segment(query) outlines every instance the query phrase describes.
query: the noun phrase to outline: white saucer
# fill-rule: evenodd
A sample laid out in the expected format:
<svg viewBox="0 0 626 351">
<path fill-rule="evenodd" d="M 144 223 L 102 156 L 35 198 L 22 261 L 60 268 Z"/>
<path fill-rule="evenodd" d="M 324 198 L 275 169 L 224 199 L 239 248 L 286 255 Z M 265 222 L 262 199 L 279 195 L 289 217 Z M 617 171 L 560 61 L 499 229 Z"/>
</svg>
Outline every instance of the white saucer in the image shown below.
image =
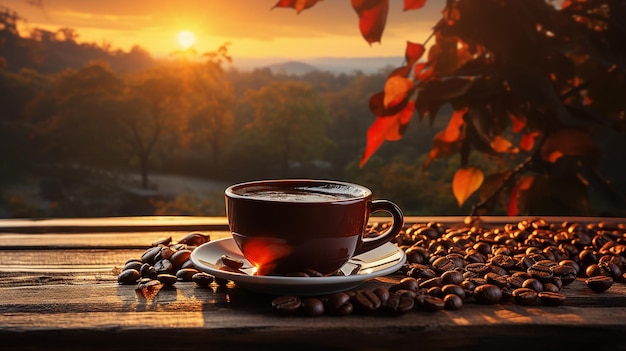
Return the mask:
<svg viewBox="0 0 626 351">
<path fill-rule="evenodd" d="M 191 259 L 196 268 L 220 278 L 230 280 L 240 287 L 259 292 L 272 294 L 283 295 L 289 294 L 302 296 L 309 295 L 323 295 L 354 288 L 366 280 L 394 273 L 406 262 L 405 252 L 392 243 L 387 243 L 377 248 L 363 254 L 354 257 L 339 270 L 345 275 L 317 277 L 260 276 L 254 275 L 254 269 L 245 269 L 252 265 L 243 258 L 242 254 L 234 240 L 230 237 L 205 243 L 192 251 Z M 220 269 L 223 265 L 221 261 L 222 254 L 245 261 L 241 271 L 237 272 Z"/>
</svg>

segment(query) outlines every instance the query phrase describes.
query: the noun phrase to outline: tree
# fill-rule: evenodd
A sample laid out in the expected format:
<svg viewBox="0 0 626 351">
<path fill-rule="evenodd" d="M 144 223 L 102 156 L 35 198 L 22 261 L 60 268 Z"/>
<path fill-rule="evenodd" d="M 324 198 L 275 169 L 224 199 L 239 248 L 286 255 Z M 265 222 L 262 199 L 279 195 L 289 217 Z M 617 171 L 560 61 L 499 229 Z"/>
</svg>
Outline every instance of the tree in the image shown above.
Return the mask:
<svg viewBox="0 0 626 351">
<path fill-rule="evenodd" d="M 128 78 L 126 95 L 127 113 L 120 121 L 123 127 L 122 137 L 129 154 L 137 165 L 141 178 L 141 188 L 148 188 L 149 182 L 148 178 L 150 162 L 155 156 L 156 152 L 170 146 L 176 145 L 176 138 L 186 126 L 187 120 L 183 98 L 183 83 L 176 67 L 163 66 L 134 74 Z"/>
<path fill-rule="evenodd" d="M 306 163 L 322 155 L 325 148 L 329 146 L 330 142 L 326 135 L 326 128 L 329 122 L 329 117 L 318 97 L 309 84 L 293 81 L 275 82 L 256 91 L 249 91 L 247 95 L 255 109 L 255 121 L 247 128 L 261 141 L 261 145 L 267 145 L 266 150 L 270 157 L 275 158 L 280 166 L 283 176 L 287 175 L 289 162 L 299 162 Z"/>
<path fill-rule="evenodd" d="M 369 106 L 376 119 L 368 131 L 366 147 L 361 159 L 362 167 L 385 141 L 400 140 L 415 114 L 432 122 L 442 107 L 452 106 L 448 125 L 434 137 L 432 148 L 422 167 L 426 168 L 437 159 L 459 155 L 460 165 L 452 180 L 453 191 L 460 207 L 473 193 L 481 193 L 481 199 L 472 209 L 473 214 L 486 213 L 501 205 L 511 215 L 524 213 L 590 215 L 588 188 L 609 189 L 609 184 L 598 172 L 598 163 L 604 151 L 599 148 L 598 136 L 625 131 L 626 96 L 626 29 L 623 24 L 626 13 L 626 3 L 618 0 L 568 0 L 557 3 L 543 0 L 446 0 L 441 19 L 433 25 L 433 33 L 423 44 L 407 42 L 404 65 L 390 73 L 382 90 L 371 97 Z M 389 0 L 351 1 L 360 21 L 361 34 L 368 43 L 380 42 L 385 26 L 389 4 Z M 485 175 L 482 169 L 471 162 L 470 154 L 478 152 L 502 167 L 493 174 Z M 299 12 L 314 6 L 318 1 L 279 1 L 275 6 L 294 8 Z M 422 8 L 426 1 L 404 0 L 404 11 Z M 612 199 L 623 201 L 623 196 L 611 191 Z M 427 51 L 425 45 L 432 37 L 436 41 Z"/>
<path fill-rule="evenodd" d="M 49 88 L 41 91 L 29 104 L 25 110 L 26 122 L 33 125 L 32 143 L 41 149 L 42 161 L 70 164 L 74 163 L 92 166 L 101 166 L 106 163 L 111 164 L 119 156 L 117 138 L 119 124 L 115 121 L 121 113 L 120 94 L 125 83 L 103 63 L 93 63 L 77 71 L 69 69 L 54 78 Z"/>
</svg>

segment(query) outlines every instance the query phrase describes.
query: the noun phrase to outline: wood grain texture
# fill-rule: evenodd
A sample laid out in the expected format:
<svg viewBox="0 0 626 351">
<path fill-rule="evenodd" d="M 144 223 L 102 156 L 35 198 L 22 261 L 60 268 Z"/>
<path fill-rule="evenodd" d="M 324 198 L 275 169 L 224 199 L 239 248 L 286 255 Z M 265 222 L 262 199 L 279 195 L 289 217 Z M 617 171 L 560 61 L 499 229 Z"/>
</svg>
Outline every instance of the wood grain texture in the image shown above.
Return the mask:
<svg viewBox="0 0 626 351">
<path fill-rule="evenodd" d="M 208 288 L 201 288 L 189 282 L 177 282 L 173 288 L 162 288 L 154 298 L 148 299 L 136 293 L 134 285 L 117 284 L 117 273 L 126 260 L 139 257 L 152 242 L 171 235 L 175 240 L 188 232 L 188 227 L 169 228 L 163 231 L 142 231 L 146 218 L 136 230 L 117 232 L 115 225 L 102 232 L 29 232 L 17 231 L 0 233 L 0 349 L 45 350 L 181 350 L 186 349 L 271 350 L 289 348 L 301 350 L 426 350 L 431 349 L 454 350 L 603 349 L 623 349 L 626 326 L 626 284 L 616 283 L 605 293 L 593 293 L 580 279 L 562 289 L 567 298 L 565 306 L 550 307 L 537 303 L 531 306 L 520 306 L 510 303 L 480 305 L 470 298 L 461 310 L 433 312 L 415 310 L 401 316 L 368 315 L 358 314 L 343 317 L 327 315 L 315 318 L 279 316 L 271 309 L 272 296 L 250 292 L 231 283 L 224 287 L 213 284 Z M 389 286 L 403 277 L 391 275 L 364 282 L 359 288 L 370 289 L 380 285 Z M 212 239 L 230 236 L 228 231 L 210 231 Z"/>
</svg>

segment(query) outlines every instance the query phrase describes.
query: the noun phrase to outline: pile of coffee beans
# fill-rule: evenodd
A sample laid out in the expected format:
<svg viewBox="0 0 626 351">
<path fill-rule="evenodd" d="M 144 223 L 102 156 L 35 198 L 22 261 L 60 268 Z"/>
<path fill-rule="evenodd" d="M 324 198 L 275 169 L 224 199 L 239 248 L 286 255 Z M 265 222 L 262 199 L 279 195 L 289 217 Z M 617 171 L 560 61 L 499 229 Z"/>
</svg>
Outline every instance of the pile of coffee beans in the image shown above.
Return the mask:
<svg viewBox="0 0 626 351">
<path fill-rule="evenodd" d="M 416 310 L 427 311 L 458 310 L 466 303 L 489 304 L 508 304 L 558 306 L 567 303 L 563 288 L 580 278 L 595 292 L 605 292 L 616 282 L 626 283 L 626 226 L 622 224 L 599 223 L 589 224 L 569 223 L 551 224 L 540 218 L 522 221 L 495 228 L 485 225 L 477 218 L 468 218 L 466 223 L 450 226 L 435 222 L 414 224 L 407 227 L 395 238 L 394 243 L 405 251 L 408 261 L 397 273 L 404 277 L 396 284 L 371 290 L 358 290 L 341 292 L 327 296 L 312 297 L 280 296 L 273 300 L 272 307 L 280 314 L 316 316 L 324 314 L 345 315 L 356 313 L 400 314 Z M 385 229 L 386 224 L 374 224 L 370 229 L 373 235 Z"/>
<path fill-rule="evenodd" d="M 496 227 L 481 222 L 480 218 L 469 218 L 463 223 L 449 225 L 435 222 L 408 224 L 392 242 L 406 252 L 407 262 L 394 274 L 398 279 L 397 283 L 377 286 L 373 289 L 358 289 L 322 296 L 277 296 L 272 301 L 272 307 L 278 314 L 315 316 L 322 315 L 377 314 L 397 315 L 412 311 L 424 311 L 459 310 L 467 303 L 484 304 L 505 304 L 558 306 L 566 303 L 567 298 L 562 289 L 578 279 L 585 282 L 591 291 L 601 293 L 610 289 L 613 283 L 626 283 L 626 225 L 603 222 L 589 224 L 571 223 L 549 223 L 540 218 L 529 219 Z M 155 296 L 162 287 L 181 282 L 192 282 L 199 287 L 207 287 L 214 284 L 223 285 L 229 282 L 196 269 L 188 258 L 194 248 L 211 240 L 208 235 L 200 232 L 192 232 L 174 243 L 170 237 L 154 243 L 138 258 L 127 261 L 117 277 L 120 284 L 135 284 L 137 294 L 149 298 Z M 243 262 L 227 257 L 222 257 L 225 268 L 238 269 Z M 384 230 L 390 224 L 374 223 L 368 228 L 372 236 Z"/>
<path fill-rule="evenodd" d="M 153 298 L 163 286 L 171 286 L 180 281 L 185 282 L 193 282 L 200 287 L 207 287 L 213 282 L 225 284 L 226 283 L 205 272 L 201 272 L 195 268 L 190 258 L 191 252 L 198 246 L 210 241 L 210 235 L 200 232 L 190 232 L 178 241 L 173 243 L 171 236 L 153 243 L 139 258 L 134 258 L 127 260 L 118 275 L 118 283 L 126 285 L 136 284 L 136 294 L 148 298 Z"/>
</svg>

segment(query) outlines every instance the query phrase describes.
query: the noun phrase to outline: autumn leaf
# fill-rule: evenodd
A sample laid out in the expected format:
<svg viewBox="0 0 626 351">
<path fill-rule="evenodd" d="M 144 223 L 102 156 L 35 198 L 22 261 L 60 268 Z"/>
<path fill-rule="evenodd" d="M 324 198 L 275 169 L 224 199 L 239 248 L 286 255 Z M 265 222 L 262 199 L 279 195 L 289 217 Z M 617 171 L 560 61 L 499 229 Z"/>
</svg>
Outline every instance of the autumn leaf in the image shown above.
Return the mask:
<svg viewBox="0 0 626 351">
<path fill-rule="evenodd" d="M 369 159 L 382 144 L 385 140 L 389 141 L 393 141 L 401 139 L 405 129 L 412 118 L 414 111 L 414 102 L 410 101 L 403 110 L 394 116 L 386 117 L 377 117 L 373 124 L 368 128 L 366 147 L 360 162 L 360 167 L 363 167 Z"/>
<path fill-rule="evenodd" d="M 427 0 L 404 0 L 404 6 L 403 11 L 413 10 L 422 8 L 425 5 L 426 1 Z"/>
<path fill-rule="evenodd" d="M 501 136 L 497 135 L 493 139 L 490 144 L 493 149 L 497 152 L 501 152 L 502 153 L 506 152 L 511 153 L 517 153 L 518 149 L 514 147 L 512 143 L 508 140 Z"/>
<path fill-rule="evenodd" d="M 441 138 L 442 141 L 451 142 L 458 141 L 460 137 L 461 133 L 461 128 L 465 122 L 463 118 L 466 113 L 468 109 L 464 108 L 462 109 L 454 111 L 450 120 Z"/>
<path fill-rule="evenodd" d="M 597 157 L 598 151 L 593 142 L 590 132 L 584 129 L 576 128 L 566 128 L 564 129 L 560 129 L 549 135 L 541 148 L 541 155 L 543 159 L 549 162 L 556 162 L 562 155 L 577 156 L 586 156 Z"/>
<path fill-rule="evenodd" d="M 408 66 L 411 66 L 421 58 L 425 52 L 425 48 L 424 45 L 407 41 L 407 44 L 405 50 L 405 59 Z"/>
<path fill-rule="evenodd" d="M 534 176 L 523 176 L 512 189 L 507 208 L 507 215 L 511 216 L 515 216 L 519 214 L 519 199 L 522 193 L 528 190 L 532 185 L 534 180 Z"/>
<path fill-rule="evenodd" d="M 411 92 L 413 87 L 413 83 L 411 79 L 406 78 L 399 76 L 392 76 L 387 79 L 385 84 L 384 91 L 384 107 L 387 108 L 398 104 L 407 98 L 407 95 Z"/>
<path fill-rule="evenodd" d="M 351 0 L 353 8 L 359 17 L 359 25 L 360 31 L 363 37 L 370 45 L 375 42 L 380 42 L 383 34 L 386 23 L 389 5 L 388 0 Z"/>
<path fill-rule="evenodd" d="M 528 152 L 532 150 L 534 146 L 535 140 L 535 138 L 541 133 L 535 132 L 529 132 L 523 134 L 519 144 L 520 149 L 521 149 Z"/>
<path fill-rule="evenodd" d="M 454 194 L 460 207 L 461 207 L 466 200 L 481 186 L 484 178 L 483 172 L 476 167 L 465 167 L 457 170 L 454 176 L 452 184 Z"/>
<path fill-rule="evenodd" d="M 316 4 L 318 2 L 323 0 L 279 0 L 274 6 L 272 9 L 279 7 L 288 8 L 292 8 L 296 10 L 298 14 L 304 10 L 310 8 Z"/>
<path fill-rule="evenodd" d="M 512 122 L 512 130 L 514 133 L 518 133 L 522 131 L 524 128 L 526 124 L 525 118 L 522 118 L 517 116 L 513 114 L 509 114 Z"/>
</svg>

